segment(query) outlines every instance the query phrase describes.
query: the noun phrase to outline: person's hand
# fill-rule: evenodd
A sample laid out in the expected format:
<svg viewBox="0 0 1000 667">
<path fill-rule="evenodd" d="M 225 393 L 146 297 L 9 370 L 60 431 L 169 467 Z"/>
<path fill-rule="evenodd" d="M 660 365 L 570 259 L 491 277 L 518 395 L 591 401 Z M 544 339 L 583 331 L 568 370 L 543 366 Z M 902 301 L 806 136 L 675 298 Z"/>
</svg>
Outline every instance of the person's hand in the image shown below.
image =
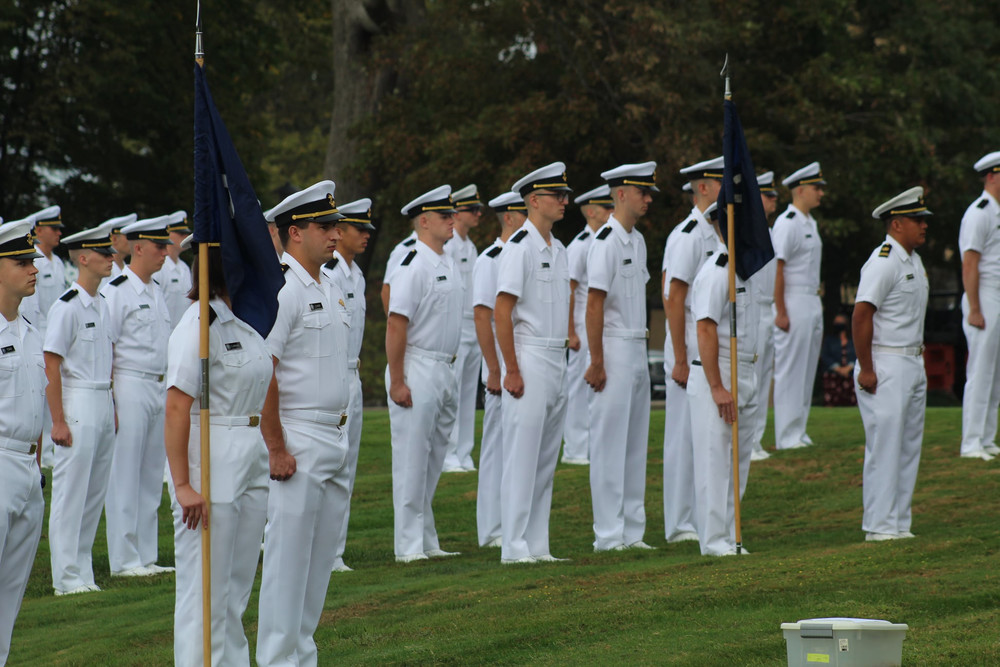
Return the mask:
<svg viewBox="0 0 1000 667">
<path fill-rule="evenodd" d="M 296 472 L 297 468 L 296 459 L 284 448 L 269 450 L 269 457 L 270 479 L 278 481 L 286 481 Z"/>
<path fill-rule="evenodd" d="M 874 395 L 876 392 L 878 382 L 876 373 L 872 370 L 865 370 L 863 369 L 858 373 L 857 380 L 858 387 L 863 391 L 870 393 Z"/>
<path fill-rule="evenodd" d="M 970 326 L 980 329 L 985 329 L 985 321 L 984 317 L 980 311 L 976 310 L 977 311 L 970 311 L 968 318 L 968 322 Z"/>
<path fill-rule="evenodd" d="M 56 445 L 66 447 L 71 447 L 73 443 L 72 434 L 65 420 L 62 420 L 57 423 L 53 422 L 51 433 L 51 439 Z"/>
<path fill-rule="evenodd" d="M 671 375 L 672 380 L 682 388 L 686 388 L 690 371 L 689 365 L 685 362 L 674 363 Z"/>
<path fill-rule="evenodd" d="M 486 391 L 490 394 L 498 396 L 501 395 L 502 391 L 501 381 L 499 369 L 495 371 L 488 371 L 485 386 Z"/>
<path fill-rule="evenodd" d="M 577 334 L 574 333 L 569 336 L 568 341 L 568 345 L 569 349 L 575 351 L 579 351 L 581 347 L 581 340 Z"/>
<path fill-rule="evenodd" d="M 406 408 L 412 407 L 412 396 L 409 387 L 404 383 L 393 384 L 390 386 L 389 395 L 391 400 L 401 407 Z"/>
<path fill-rule="evenodd" d="M 193 489 L 188 482 L 186 484 L 175 486 L 175 495 L 178 503 L 182 509 L 182 523 L 186 525 L 188 529 L 192 530 L 196 529 L 201 521 L 204 528 L 207 529 L 209 517 L 208 514 L 208 505 L 203 496 Z"/>
<path fill-rule="evenodd" d="M 790 325 L 790 321 L 788 317 L 787 313 L 778 313 L 775 318 L 775 326 L 785 332 L 789 331 Z"/>
<path fill-rule="evenodd" d="M 519 398 L 523 396 L 524 392 L 524 383 L 519 371 L 508 371 L 505 376 L 503 382 L 504 389 L 514 398 Z"/>
<path fill-rule="evenodd" d="M 718 408 L 719 416 L 724 420 L 727 425 L 731 425 L 735 420 L 735 405 L 731 393 L 722 385 L 711 389 L 712 397 Z"/>
<path fill-rule="evenodd" d="M 586 383 L 596 392 L 601 392 L 605 387 L 607 378 L 605 369 L 602 363 L 599 365 L 591 363 L 585 373 L 584 378 Z"/>
</svg>

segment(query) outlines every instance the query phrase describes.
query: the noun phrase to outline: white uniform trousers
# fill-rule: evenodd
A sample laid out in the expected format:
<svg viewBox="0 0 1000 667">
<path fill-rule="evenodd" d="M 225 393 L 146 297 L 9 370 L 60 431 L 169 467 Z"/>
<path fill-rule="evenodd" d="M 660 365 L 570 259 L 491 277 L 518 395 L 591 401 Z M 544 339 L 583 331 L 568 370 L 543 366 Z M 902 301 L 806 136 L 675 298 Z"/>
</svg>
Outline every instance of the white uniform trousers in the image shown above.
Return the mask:
<svg viewBox="0 0 1000 667">
<path fill-rule="evenodd" d="M 735 514 L 732 469 L 732 427 L 720 417 L 702 366 L 693 364 L 688 382 L 691 410 L 690 418 L 694 443 L 694 484 L 696 508 L 696 520 L 701 554 L 719 556 L 735 552 Z M 740 499 L 745 491 L 750 466 L 752 422 L 749 418 L 756 406 L 754 364 L 740 362 L 738 367 L 739 439 L 739 451 Z M 719 361 L 723 384 L 728 390 L 730 386 L 729 358 L 720 356 Z"/>
<path fill-rule="evenodd" d="M 503 468 L 501 483 L 502 560 L 510 560 L 549 555 L 549 526 L 553 481 L 565 419 L 566 404 L 565 383 L 566 364 L 565 348 L 548 348 L 527 344 L 515 344 L 515 350 L 524 386 L 524 394 L 517 400 L 505 391 L 502 396 Z"/>
<path fill-rule="evenodd" d="M 5 664 L 10 651 L 12 631 L 26 588 L 41 534 L 44 512 L 44 502 L 40 481 L 40 472 L 36 464 L 35 454 L 29 454 L 4 448 L 5 443 L 0 443 L 0 665 Z"/>
<path fill-rule="evenodd" d="M 873 362 L 878 381 L 875 394 L 857 390 L 858 405 L 864 425 L 866 439 L 863 475 L 863 531 L 898 535 L 911 530 L 911 503 L 917 476 L 922 444 L 926 403 L 926 374 L 921 356 L 906 356 L 874 351 Z M 860 368 L 855 365 L 855 385 Z"/>
<path fill-rule="evenodd" d="M 158 531 L 157 511 L 162 499 L 165 458 L 164 429 L 165 388 L 162 381 L 115 372 L 114 393 L 118 417 L 118 426 L 105 505 L 110 571 L 115 573 L 156 563 Z"/>
<path fill-rule="evenodd" d="M 566 417 L 563 433 L 563 459 L 589 460 L 590 455 L 589 448 L 590 438 L 589 434 L 591 417 L 588 406 L 590 389 L 583 378 L 590 362 L 588 341 L 585 331 L 577 329 L 580 342 L 580 350 L 568 350 L 568 357 L 566 379 L 566 390 L 567 400 Z"/>
<path fill-rule="evenodd" d="M 211 505 L 209 513 L 211 531 L 212 666 L 249 666 L 249 648 L 242 621 L 255 578 L 266 517 L 269 467 L 267 451 L 257 429 L 214 425 L 211 429 Z M 202 581 L 201 548 L 202 529 L 191 530 L 181 521 L 183 510 L 177 503 L 172 481 L 169 486 L 174 524 L 174 546 L 176 573 L 174 623 L 174 665 L 195 667 L 202 665 Z M 200 428 L 195 417 L 192 424 L 188 453 L 190 483 L 197 492 L 201 490 Z"/>
<path fill-rule="evenodd" d="M 114 409 L 109 380 L 104 390 L 69 386 L 70 381 L 63 381 L 63 409 L 73 438 L 72 447 L 56 446 L 52 480 L 52 494 L 48 532 L 53 586 L 56 591 L 65 592 L 81 587 L 95 584 L 92 566 L 92 549 L 108 486 L 115 440 Z"/>
<path fill-rule="evenodd" d="M 791 326 L 787 332 L 774 327 L 774 384 L 775 438 L 778 449 L 791 448 L 801 442 L 811 444 L 806 429 L 819 357 L 823 328 L 822 304 L 818 295 L 786 291 L 785 300 Z"/>
<path fill-rule="evenodd" d="M 675 359 L 668 328 L 664 347 L 665 397 L 663 471 L 663 492 L 665 536 L 668 541 L 673 541 L 683 534 L 696 532 L 694 505 L 693 472 L 693 445 L 690 422 L 689 398 L 686 389 L 676 384 L 671 378 Z M 686 322 L 687 357 L 689 365 L 698 355 L 694 322 Z"/>
<path fill-rule="evenodd" d="M 967 377 L 963 397 L 961 454 L 970 454 L 995 443 L 997 428 L 998 407 L 1000 407 L 1000 320 L 1000 291 L 980 285 L 980 302 L 985 324 L 984 330 L 968 325 L 968 302 L 966 294 L 962 297 L 963 329 L 968 345 L 968 356 L 966 368 Z"/>
<path fill-rule="evenodd" d="M 260 590 L 256 660 L 260 666 L 316 666 L 317 652 L 313 636 L 322 613 L 348 499 L 348 490 L 341 472 L 346 463 L 348 446 L 346 429 L 330 424 L 302 421 L 282 414 L 281 418 L 288 452 L 297 460 L 297 472 L 287 481 L 269 481 L 262 581 Z"/>
<path fill-rule="evenodd" d="M 503 463 L 502 449 L 503 445 L 502 438 L 501 396 L 493 395 L 487 392 L 484 401 L 484 411 L 478 475 L 477 504 L 477 529 L 479 546 L 484 546 L 495 539 L 501 537 L 501 504 L 500 500 Z M 483 361 L 482 368 L 482 378 L 484 385 L 488 376 L 488 369 Z M 504 371 L 501 364 L 501 379 Z"/>
<path fill-rule="evenodd" d="M 750 438 L 754 450 L 763 451 L 762 441 L 766 426 L 771 383 L 774 377 L 774 362 L 775 358 L 774 335 L 774 314 L 770 302 L 760 303 L 760 316 L 757 337 L 758 361 L 755 365 L 755 374 L 757 379 L 756 390 L 756 407 L 753 414 L 747 416 L 753 423 L 753 429 Z"/>
<path fill-rule="evenodd" d="M 643 540 L 646 522 L 644 502 L 650 411 L 650 382 L 645 338 L 623 339 L 605 335 L 603 341 L 606 376 L 606 385 L 600 393 L 589 389 L 590 431 L 594 436 L 591 451 L 590 480 L 594 521 L 594 548 L 603 551 Z"/>
<path fill-rule="evenodd" d="M 402 408 L 389 399 L 392 463 L 394 520 L 394 553 L 397 558 L 440 548 L 432 508 L 432 501 L 441 473 L 449 436 L 454 425 L 457 406 L 457 381 L 451 363 L 408 349 L 404 361 L 404 379 L 411 391 L 412 407 Z M 386 368 L 386 387 L 391 386 Z"/>
<path fill-rule="evenodd" d="M 456 420 L 449 437 L 448 447 L 442 468 L 452 470 L 460 468 L 467 470 L 475 469 L 472 453 L 475 442 L 475 424 L 476 402 L 482 356 L 473 328 L 471 338 L 464 330 L 454 365 L 457 387 L 457 397 Z"/>
<path fill-rule="evenodd" d="M 341 559 L 345 550 L 350 514 L 350 501 L 355 481 L 359 454 L 363 421 L 363 396 L 360 375 L 358 369 L 353 369 L 353 374 L 349 381 L 350 398 L 349 400 L 347 430 L 348 451 L 346 463 L 343 470 L 348 491 L 348 503 L 344 513 L 343 524 L 335 554 L 337 559 Z"/>
</svg>

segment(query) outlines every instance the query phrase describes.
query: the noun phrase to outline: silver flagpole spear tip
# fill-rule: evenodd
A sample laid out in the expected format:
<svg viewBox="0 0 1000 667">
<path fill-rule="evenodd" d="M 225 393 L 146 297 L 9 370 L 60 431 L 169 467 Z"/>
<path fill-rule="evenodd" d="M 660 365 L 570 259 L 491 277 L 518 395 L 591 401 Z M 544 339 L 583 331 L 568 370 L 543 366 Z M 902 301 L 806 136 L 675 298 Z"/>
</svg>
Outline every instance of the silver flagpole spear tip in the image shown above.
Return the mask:
<svg viewBox="0 0 1000 667">
<path fill-rule="evenodd" d="M 203 62 L 204 54 L 202 40 L 202 24 L 200 10 L 200 0 L 197 2 L 196 21 L 196 33 L 195 56 L 196 61 L 200 64 Z"/>
<path fill-rule="evenodd" d="M 728 52 L 725 57 L 724 63 L 720 72 L 720 77 L 723 77 L 725 80 L 725 95 L 726 99 L 731 98 L 730 82 L 729 73 L 728 56 Z"/>
</svg>

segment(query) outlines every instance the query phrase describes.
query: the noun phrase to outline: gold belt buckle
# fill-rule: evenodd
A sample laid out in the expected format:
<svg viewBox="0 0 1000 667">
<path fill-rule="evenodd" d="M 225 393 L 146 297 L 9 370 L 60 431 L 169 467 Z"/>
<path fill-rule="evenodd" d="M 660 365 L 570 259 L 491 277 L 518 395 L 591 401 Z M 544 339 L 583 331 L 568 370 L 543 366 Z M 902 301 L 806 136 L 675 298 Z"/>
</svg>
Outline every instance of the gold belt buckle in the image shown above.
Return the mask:
<svg viewBox="0 0 1000 667">
<path fill-rule="evenodd" d="M 28 454 L 30 455 L 34 455 L 36 453 L 37 449 L 37 443 L 32 443 L 29 450 Z"/>
<path fill-rule="evenodd" d="M 563 349 L 568 348 L 569 343 L 569 339 L 567 338 L 565 338 L 563 344 Z"/>
<path fill-rule="evenodd" d="M 453 355 L 450 362 L 448 363 L 453 364 L 457 359 L 457 354 L 455 355 Z M 346 417 L 345 415 L 345 419 L 346 421 Z"/>
<path fill-rule="evenodd" d="M 251 427 L 255 427 L 259 426 L 260 422 L 260 415 L 253 415 L 249 417 L 249 421 L 248 425 Z"/>
<path fill-rule="evenodd" d="M 162 382 L 164 379 L 164 374 L 159 374 L 157 377 L 156 381 L 158 382 Z"/>
<path fill-rule="evenodd" d="M 342 426 L 346 424 L 348 419 L 348 415 L 346 413 L 342 413 L 340 421 L 338 425 L 338 426 Z"/>
<path fill-rule="evenodd" d="M 756 352 L 753 357 L 752 363 L 756 363 L 758 360 L 758 355 Z"/>
</svg>

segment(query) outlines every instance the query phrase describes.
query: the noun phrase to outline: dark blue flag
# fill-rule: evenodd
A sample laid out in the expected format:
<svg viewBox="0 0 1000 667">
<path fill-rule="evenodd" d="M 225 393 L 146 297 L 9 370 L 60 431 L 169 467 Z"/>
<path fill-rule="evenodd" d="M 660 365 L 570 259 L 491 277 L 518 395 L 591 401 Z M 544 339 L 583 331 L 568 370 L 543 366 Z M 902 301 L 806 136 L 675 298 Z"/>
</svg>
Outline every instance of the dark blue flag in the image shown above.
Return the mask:
<svg viewBox="0 0 1000 667">
<path fill-rule="evenodd" d="M 734 204 L 735 259 L 734 264 L 736 273 L 745 281 L 775 256 L 753 165 L 735 105 L 731 100 L 724 100 L 724 131 L 723 140 L 724 176 L 718 202 L 720 229 L 724 240 L 728 243 L 727 204 Z"/>
<path fill-rule="evenodd" d="M 202 66 L 195 65 L 194 156 L 195 196 L 193 240 L 197 242 L 219 242 L 225 279 L 235 315 L 255 329 L 261 336 L 266 337 L 274 324 L 278 309 L 277 295 L 284 283 L 284 277 L 257 197 L 244 169 L 227 130 L 215 107 Z"/>
</svg>

